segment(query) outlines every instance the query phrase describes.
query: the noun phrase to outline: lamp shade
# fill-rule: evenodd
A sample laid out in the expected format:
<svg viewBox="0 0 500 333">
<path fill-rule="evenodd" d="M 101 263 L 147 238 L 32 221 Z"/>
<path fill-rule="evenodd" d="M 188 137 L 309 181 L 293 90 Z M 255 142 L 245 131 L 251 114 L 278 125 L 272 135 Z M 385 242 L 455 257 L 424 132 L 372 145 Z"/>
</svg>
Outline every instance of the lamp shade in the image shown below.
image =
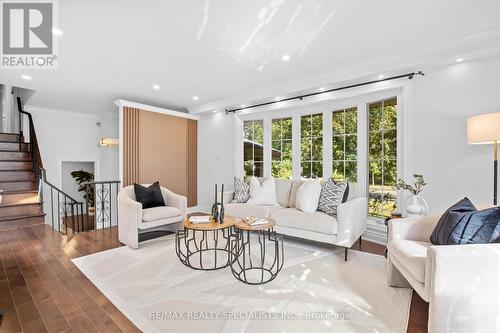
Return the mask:
<svg viewBox="0 0 500 333">
<path fill-rule="evenodd" d="M 495 112 L 497 113 L 492 113 L 474 116 L 467 118 L 467 140 L 469 144 L 491 144 L 496 141 L 500 141 L 500 112 Z"/>
</svg>

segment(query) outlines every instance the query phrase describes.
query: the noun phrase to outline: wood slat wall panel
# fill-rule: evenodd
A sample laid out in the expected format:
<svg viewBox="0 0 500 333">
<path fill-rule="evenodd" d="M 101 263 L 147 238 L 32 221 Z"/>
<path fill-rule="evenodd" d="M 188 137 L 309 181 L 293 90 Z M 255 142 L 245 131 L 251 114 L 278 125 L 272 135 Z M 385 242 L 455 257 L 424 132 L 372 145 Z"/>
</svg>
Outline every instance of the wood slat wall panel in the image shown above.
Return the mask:
<svg viewBox="0 0 500 333">
<path fill-rule="evenodd" d="M 187 191 L 188 207 L 193 207 L 197 205 L 197 120 L 188 120 L 187 143 L 187 150 L 188 148 L 187 157 L 188 158 L 187 165 Z"/>
<path fill-rule="evenodd" d="M 123 112 L 123 137 L 124 135 L 123 142 L 124 145 L 123 150 L 123 179 L 124 187 L 139 182 L 139 116 L 140 110 L 135 108 L 124 107 Z"/>
</svg>

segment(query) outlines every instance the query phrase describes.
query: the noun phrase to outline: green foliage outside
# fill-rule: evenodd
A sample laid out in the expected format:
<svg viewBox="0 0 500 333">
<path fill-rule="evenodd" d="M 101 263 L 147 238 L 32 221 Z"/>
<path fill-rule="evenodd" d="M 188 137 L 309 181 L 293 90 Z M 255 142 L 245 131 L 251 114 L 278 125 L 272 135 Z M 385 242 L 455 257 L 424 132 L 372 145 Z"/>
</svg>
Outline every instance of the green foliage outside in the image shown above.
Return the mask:
<svg viewBox="0 0 500 333">
<path fill-rule="evenodd" d="M 357 108 L 350 108 L 343 110 L 339 110 L 332 113 L 332 178 L 336 181 L 348 180 L 352 182 L 357 182 Z"/>
<path fill-rule="evenodd" d="M 392 211 L 396 209 L 397 181 L 397 117 L 396 98 L 391 99 L 369 105 L 369 214 L 382 217 L 389 216 Z"/>
</svg>

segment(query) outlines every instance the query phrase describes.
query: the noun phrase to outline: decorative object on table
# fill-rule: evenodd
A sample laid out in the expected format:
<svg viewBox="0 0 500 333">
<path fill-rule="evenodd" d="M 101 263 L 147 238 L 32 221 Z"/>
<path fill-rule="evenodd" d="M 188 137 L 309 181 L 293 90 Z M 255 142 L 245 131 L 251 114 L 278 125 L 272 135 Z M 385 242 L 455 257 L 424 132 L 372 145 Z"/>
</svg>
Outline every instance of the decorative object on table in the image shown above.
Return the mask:
<svg viewBox="0 0 500 333">
<path fill-rule="evenodd" d="M 284 260 L 283 241 L 282 236 L 276 234 L 273 228 L 276 224 L 274 220 L 265 220 L 266 224 L 250 225 L 242 221 L 236 221 L 234 225 L 234 233 L 230 237 L 231 248 L 229 260 L 233 276 L 240 281 L 252 285 L 258 285 L 267 283 L 275 279 L 282 268 Z M 258 251 L 251 251 L 252 243 L 255 239 L 251 233 L 256 234 L 257 240 L 254 244 L 255 248 L 258 244 Z M 254 221 L 264 220 L 265 219 L 258 219 Z"/>
<path fill-rule="evenodd" d="M 423 216 L 428 214 L 429 210 L 427 202 L 418 194 L 422 192 L 423 188 L 426 184 L 423 176 L 418 174 L 414 174 L 414 185 L 407 184 L 403 179 L 399 179 L 396 187 L 399 190 L 408 190 L 412 195 L 406 199 L 405 204 L 405 210 L 408 216 Z"/>
<path fill-rule="evenodd" d="M 201 216 L 193 216 L 189 217 L 189 221 L 194 224 L 201 224 L 210 223 L 211 221 L 211 217 L 208 215 L 205 215 Z"/>
<path fill-rule="evenodd" d="M 224 210 L 224 184 L 222 184 L 221 195 L 221 202 L 218 217 L 218 222 L 222 224 L 223 222 L 224 224 L 224 217 L 225 213 Z"/>
<path fill-rule="evenodd" d="M 211 209 L 211 215 L 214 221 L 217 221 L 218 219 L 218 204 L 217 199 L 218 201 L 217 192 L 217 184 L 215 184 L 214 202 Z"/>
<path fill-rule="evenodd" d="M 234 178 L 234 197 L 231 203 L 245 203 L 249 200 L 250 196 L 250 189 L 249 184 L 245 183 L 241 178 L 235 177 Z"/>
<path fill-rule="evenodd" d="M 432 244 L 439 245 L 483 244 L 500 242 L 500 206 L 493 207 L 479 211 L 476 208 L 468 198 L 464 198 L 448 209 L 441 217 L 431 235 L 430 239 Z"/>
<path fill-rule="evenodd" d="M 500 139 L 500 112 L 485 114 L 469 117 L 467 120 L 467 142 L 470 144 L 492 144 L 493 146 L 493 204 L 497 206 L 497 182 L 498 168 L 497 147 L 497 143 Z"/>
<path fill-rule="evenodd" d="M 337 216 L 337 207 L 342 203 L 347 200 L 346 192 L 348 194 L 348 181 L 336 183 L 332 178 L 329 178 L 322 186 L 318 205 L 317 210 L 325 213 L 331 216 Z"/>
<path fill-rule="evenodd" d="M 265 224 L 269 222 L 267 219 L 262 218 L 258 218 L 254 216 L 249 216 L 244 218 L 243 217 L 243 222 L 251 226 L 253 226 Z"/>
</svg>

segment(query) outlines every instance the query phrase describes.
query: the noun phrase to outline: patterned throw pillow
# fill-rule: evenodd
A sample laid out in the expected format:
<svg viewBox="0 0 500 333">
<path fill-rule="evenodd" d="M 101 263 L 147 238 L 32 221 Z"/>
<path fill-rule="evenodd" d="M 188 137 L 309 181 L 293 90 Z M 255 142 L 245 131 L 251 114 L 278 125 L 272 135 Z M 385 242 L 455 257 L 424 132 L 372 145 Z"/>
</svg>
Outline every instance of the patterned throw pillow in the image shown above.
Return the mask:
<svg viewBox="0 0 500 333">
<path fill-rule="evenodd" d="M 250 196 L 250 186 L 241 179 L 236 177 L 234 177 L 234 199 L 230 202 L 233 203 L 245 203 L 249 200 Z"/>
<path fill-rule="evenodd" d="M 346 190 L 348 186 L 348 182 L 335 183 L 333 179 L 331 178 L 324 183 L 322 188 L 318 207 L 318 211 L 321 211 L 331 216 L 337 216 L 337 208 L 343 201 Z"/>
</svg>

